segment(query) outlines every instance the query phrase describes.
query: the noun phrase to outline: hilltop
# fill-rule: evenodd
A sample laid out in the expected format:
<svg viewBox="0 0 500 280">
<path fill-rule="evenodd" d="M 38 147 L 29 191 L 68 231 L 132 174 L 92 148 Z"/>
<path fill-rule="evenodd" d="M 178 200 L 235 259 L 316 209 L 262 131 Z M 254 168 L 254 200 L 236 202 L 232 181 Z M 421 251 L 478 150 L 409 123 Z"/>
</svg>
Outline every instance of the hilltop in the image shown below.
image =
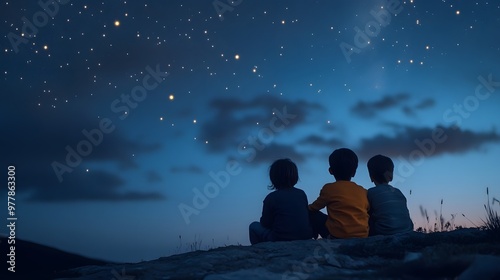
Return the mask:
<svg viewBox="0 0 500 280">
<path fill-rule="evenodd" d="M 500 239 L 489 231 L 476 229 L 462 229 L 448 232 L 423 233 L 415 232 L 390 236 L 377 236 L 364 239 L 332 240 L 315 240 L 263 243 L 252 246 L 229 246 L 203 251 L 197 251 L 139 263 L 123 264 L 91 265 L 65 271 L 58 274 L 59 279 L 114 279 L 118 280 L 167 279 L 244 280 L 249 279 L 309 279 L 313 280 L 328 279 L 447 279 L 500 279 Z"/>
</svg>

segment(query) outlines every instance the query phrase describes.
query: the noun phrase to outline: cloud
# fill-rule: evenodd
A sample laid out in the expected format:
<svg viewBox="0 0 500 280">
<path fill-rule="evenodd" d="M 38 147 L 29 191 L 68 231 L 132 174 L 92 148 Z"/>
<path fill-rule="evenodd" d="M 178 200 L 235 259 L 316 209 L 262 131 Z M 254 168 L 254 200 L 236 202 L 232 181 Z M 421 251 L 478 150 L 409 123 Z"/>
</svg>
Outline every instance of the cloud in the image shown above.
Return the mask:
<svg viewBox="0 0 500 280">
<path fill-rule="evenodd" d="M 211 102 L 210 106 L 214 113 L 213 117 L 201 124 L 199 140 L 209 141 L 205 146 L 209 152 L 217 153 L 226 152 L 233 153 L 239 150 L 242 145 L 246 146 L 265 146 L 265 152 L 258 152 L 252 163 L 258 163 L 281 157 L 294 157 L 298 161 L 303 160 L 303 156 L 292 146 L 276 142 L 276 140 L 281 133 L 288 133 L 301 125 L 306 124 L 316 113 L 327 111 L 321 104 L 309 102 L 302 100 L 291 101 L 269 95 L 260 95 L 248 100 L 244 100 L 232 98 L 216 99 Z M 257 144 L 252 145 L 255 140 Z"/>
<path fill-rule="evenodd" d="M 402 93 L 394 95 L 387 95 L 383 97 L 379 100 L 370 102 L 360 101 L 354 106 L 351 108 L 351 112 L 360 117 L 365 118 L 369 118 L 373 117 L 380 111 L 389 109 L 400 106 L 404 102 L 410 98 L 409 94 L 405 93 Z"/>
<path fill-rule="evenodd" d="M 416 116 L 416 110 L 421 110 L 429 108 L 435 105 L 435 100 L 430 98 L 425 99 L 421 100 L 418 104 L 412 106 L 405 103 L 410 99 L 410 95 L 406 93 L 400 93 L 393 95 L 388 95 L 384 96 L 379 100 L 369 102 L 361 101 L 357 103 L 351 108 L 351 112 L 356 115 L 363 118 L 371 118 L 377 115 L 381 111 L 399 107 L 401 107 L 402 112 L 409 116 Z"/>
<path fill-rule="evenodd" d="M 487 143 L 494 142 L 500 142 L 500 135 L 494 131 L 488 132 L 476 132 L 468 130 L 462 130 L 457 127 L 449 127 L 437 126 L 434 128 L 418 128 L 406 126 L 398 129 L 395 135 L 391 136 L 383 135 L 378 135 L 371 138 L 366 138 L 361 141 L 361 144 L 357 151 L 360 156 L 367 159 L 377 154 L 383 154 L 390 157 L 396 157 L 400 156 L 407 157 L 414 151 L 419 150 L 429 157 L 436 156 L 447 153 L 454 154 L 463 153 L 476 150 Z"/>
<path fill-rule="evenodd" d="M 316 135 L 311 135 L 299 141 L 299 144 L 302 144 L 314 146 L 320 146 L 332 148 L 339 147 L 344 145 L 342 141 L 338 139 L 334 138 L 327 139 L 323 137 Z"/>
<path fill-rule="evenodd" d="M 414 109 L 408 106 L 403 106 L 402 109 L 403 113 L 408 116 L 415 116 L 416 114 Z"/>
<path fill-rule="evenodd" d="M 419 103 L 412 107 L 406 105 L 402 107 L 402 110 L 406 115 L 411 116 L 415 116 L 417 110 L 423 110 L 434 106 L 435 104 L 435 100 L 433 99 L 428 98 L 423 100 Z"/>
<path fill-rule="evenodd" d="M 18 189 L 20 194 L 27 195 L 29 200 L 40 201 L 61 201 L 98 200 L 113 201 L 163 199 L 163 194 L 152 192 L 137 192 L 124 190 L 126 183 L 118 172 L 94 167 L 103 164 L 107 165 L 111 164 L 126 169 L 136 169 L 137 165 L 132 154 L 138 155 L 159 150 L 160 145 L 130 140 L 118 128 L 110 133 L 98 133 L 100 119 L 89 117 L 85 109 L 90 108 L 77 103 L 55 110 L 38 108 L 20 98 L 10 96 L 9 99 L 17 106 L 1 106 L 9 117 L 0 120 L 1 127 L 9 137 L 1 137 L 0 144 L 3 150 L 2 159 L 3 166 L 12 165 L 16 167 L 19 182 L 23 187 Z M 92 134 L 95 141 L 100 140 L 100 144 L 92 145 L 89 154 L 81 157 L 81 163 L 71 166 L 67 162 L 68 149 L 77 150 L 78 144 L 89 139 L 82 133 L 84 129 Z M 71 171 L 62 174 L 62 182 L 59 181 L 52 166 L 54 162 L 68 166 Z"/>
<path fill-rule="evenodd" d="M 55 202 L 80 201 L 124 201 L 147 200 L 160 200 L 165 198 L 161 193 L 153 192 L 121 191 L 124 182 L 120 177 L 115 174 L 103 171 L 88 172 L 84 171 L 75 171 L 75 173 L 68 177 L 63 184 L 53 184 L 55 185 L 42 184 L 36 185 L 36 188 L 32 188 L 28 199 L 31 201 Z M 48 174 L 46 173 L 36 177 L 41 178 L 45 177 L 46 181 L 51 181 L 51 179 L 46 177 Z"/>
<path fill-rule="evenodd" d="M 417 109 L 426 109 L 434 106 L 435 104 L 435 100 L 430 98 L 428 98 L 423 100 L 414 107 Z"/>
<path fill-rule="evenodd" d="M 247 157 L 247 161 L 251 163 L 258 164 L 262 163 L 269 164 L 273 162 L 278 159 L 284 158 L 288 158 L 295 162 L 303 162 L 306 158 L 304 154 L 298 152 L 292 145 L 288 145 L 273 143 L 268 145 L 261 151 L 254 149 L 255 154 L 248 154 L 253 156 Z"/>
</svg>

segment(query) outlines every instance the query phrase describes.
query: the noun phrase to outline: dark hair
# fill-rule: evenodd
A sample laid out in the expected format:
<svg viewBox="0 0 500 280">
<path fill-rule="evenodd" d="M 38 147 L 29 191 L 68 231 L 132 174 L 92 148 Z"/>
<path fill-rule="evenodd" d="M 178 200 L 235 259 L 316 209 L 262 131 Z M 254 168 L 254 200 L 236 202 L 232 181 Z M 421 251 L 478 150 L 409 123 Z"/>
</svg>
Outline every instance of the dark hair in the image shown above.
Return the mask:
<svg viewBox="0 0 500 280">
<path fill-rule="evenodd" d="M 345 180 L 350 181 L 352 177 L 354 177 L 356 170 L 358 166 L 358 158 L 355 153 L 351 150 L 346 148 L 341 148 L 332 152 L 332 153 L 329 157 L 330 172 L 333 174 L 336 180 Z"/>
<path fill-rule="evenodd" d="M 272 185 L 268 187 L 271 189 L 277 189 L 288 188 L 292 187 L 297 183 L 299 178 L 298 175 L 298 170 L 296 164 L 287 158 L 285 159 L 279 159 L 274 162 L 270 167 L 269 171 L 269 175 Z"/>
<path fill-rule="evenodd" d="M 381 155 L 376 155 L 369 159 L 367 165 L 370 176 L 374 182 L 379 183 L 387 183 L 393 180 L 394 162 L 388 157 Z"/>
</svg>

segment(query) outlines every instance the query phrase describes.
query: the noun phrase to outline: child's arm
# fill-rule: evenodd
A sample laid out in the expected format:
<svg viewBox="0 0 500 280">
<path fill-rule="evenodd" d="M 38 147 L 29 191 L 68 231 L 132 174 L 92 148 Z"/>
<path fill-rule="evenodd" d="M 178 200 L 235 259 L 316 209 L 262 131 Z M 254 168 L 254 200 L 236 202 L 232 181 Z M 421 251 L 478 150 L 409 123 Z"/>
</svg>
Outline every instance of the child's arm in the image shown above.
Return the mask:
<svg viewBox="0 0 500 280">
<path fill-rule="evenodd" d="M 268 200 L 266 199 L 265 198 L 263 205 L 262 215 L 260 219 L 260 221 L 261 225 L 267 228 L 271 228 L 274 221 L 274 218 L 272 208 Z"/>
<path fill-rule="evenodd" d="M 324 187 L 323 187 L 320 192 L 320 194 L 318 198 L 312 203 L 309 206 L 309 210 L 314 211 L 318 211 L 322 209 L 327 206 L 329 201 L 328 202 L 327 196 L 324 190 Z"/>
</svg>

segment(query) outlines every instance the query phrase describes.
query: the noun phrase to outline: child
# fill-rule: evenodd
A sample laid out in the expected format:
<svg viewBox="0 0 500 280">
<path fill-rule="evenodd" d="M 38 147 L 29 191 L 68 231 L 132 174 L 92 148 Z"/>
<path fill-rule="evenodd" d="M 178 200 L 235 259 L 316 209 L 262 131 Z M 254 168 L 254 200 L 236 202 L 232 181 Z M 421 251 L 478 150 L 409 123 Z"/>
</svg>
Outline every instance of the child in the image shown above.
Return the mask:
<svg viewBox="0 0 500 280">
<path fill-rule="evenodd" d="M 298 240 L 311 239 L 312 235 L 312 230 L 309 223 L 308 212 L 308 203 L 306 194 L 300 189 L 293 187 L 298 181 L 298 173 L 297 166 L 289 159 L 278 159 L 271 166 L 269 172 L 270 179 L 272 184 L 270 188 L 275 190 L 266 196 L 263 203 L 262 217 L 260 218 L 260 222 L 253 222 L 249 227 L 249 234 L 251 244 L 269 241 L 275 241 Z"/>
<path fill-rule="evenodd" d="M 370 205 L 369 217 L 370 235 L 388 235 L 411 231 L 413 230 L 413 223 L 410 217 L 406 199 L 400 190 L 388 184 L 393 178 L 394 165 L 392 160 L 388 157 L 381 155 L 376 155 L 369 160 L 367 164 L 370 179 L 376 186 L 369 189 L 367 194 Z"/>
<path fill-rule="evenodd" d="M 367 198 L 367 190 L 350 180 L 355 175 L 358 164 L 358 159 L 355 153 L 351 149 L 342 148 L 334 151 L 329 158 L 329 171 L 335 178 L 336 182 L 325 184 L 321 190 L 318 199 L 308 206 L 311 211 L 311 220 L 315 237 L 319 233 L 322 237 L 337 238 L 367 237 L 369 232 L 368 223 L 369 216 L 368 215 L 369 204 Z M 328 216 L 318 211 L 327 206 Z M 325 232 L 325 225 L 327 230 Z"/>
</svg>

